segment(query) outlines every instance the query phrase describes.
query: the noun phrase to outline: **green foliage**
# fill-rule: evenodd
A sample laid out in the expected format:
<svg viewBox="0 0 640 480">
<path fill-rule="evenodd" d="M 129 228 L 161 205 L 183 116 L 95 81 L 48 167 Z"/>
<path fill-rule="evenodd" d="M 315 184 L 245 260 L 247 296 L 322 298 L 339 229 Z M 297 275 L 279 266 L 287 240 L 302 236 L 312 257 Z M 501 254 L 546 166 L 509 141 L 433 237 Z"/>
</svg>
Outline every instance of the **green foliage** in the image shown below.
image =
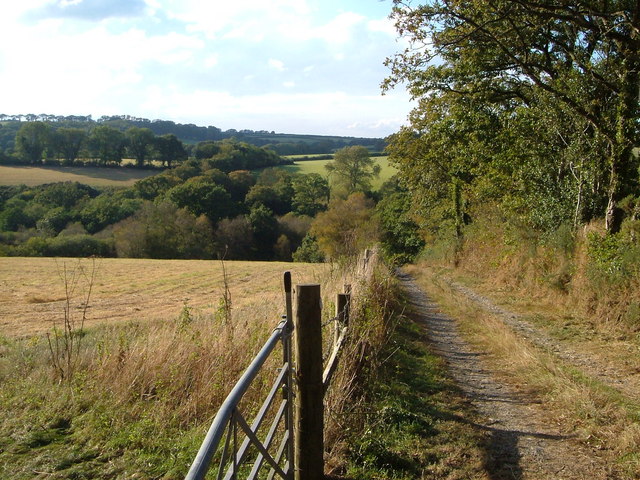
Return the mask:
<svg viewBox="0 0 640 480">
<path fill-rule="evenodd" d="M 196 159 L 200 160 L 204 159 L 208 159 L 213 157 L 220 152 L 220 143 L 213 141 L 206 141 L 197 143 L 192 152 Z"/>
<path fill-rule="evenodd" d="M 300 247 L 292 254 L 293 262 L 319 263 L 324 262 L 325 258 L 320 249 L 317 240 L 313 235 L 307 234 L 303 239 Z"/>
<path fill-rule="evenodd" d="M 106 226 L 114 224 L 134 214 L 142 206 L 142 201 L 133 197 L 133 192 L 128 189 L 123 191 L 109 191 L 102 194 L 86 203 L 80 212 L 80 218 L 87 231 L 92 234 L 104 229 Z"/>
<path fill-rule="evenodd" d="M 333 260 L 347 257 L 352 257 L 377 241 L 378 237 L 378 226 L 374 216 L 374 204 L 372 200 L 368 199 L 361 193 L 354 193 L 344 200 L 338 199 L 332 201 L 327 211 L 320 213 L 312 223 L 310 233 L 316 237 L 320 249 L 326 257 Z"/>
<path fill-rule="evenodd" d="M 570 221 L 576 225 L 596 214 L 605 218 L 608 231 L 618 232 L 623 218 L 619 202 L 638 188 L 638 160 L 632 150 L 638 143 L 638 92 L 640 64 L 632 20 L 637 13 L 636 5 L 612 3 L 604 6 L 570 1 L 551 9 L 544 2 L 488 3 L 480 0 L 460 3 L 426 2 L 417 5 L 396 1 L 393 16 L 399 31 L 413 46 L 387 61 L 392 73 L 383 86 L 388 89 L 404 81 L 418 104 L 410 116 L 411 125 L 392 140 L 392 150 L 411 186 L 423 197 L 429 198 L 441 175 L 444 181 L 454 178 L 461 183 L 463 193 L 497 196 L 509 210 L 538 229 L 548 230 Z"/>
<path fill-rule="evenodd" d="M 57 207 L 47 211 L 36 223 L 36 226 L 39 231 L 48 236 L 55 236 L 62 231 L 73 218 L 71 212 L 63 207 Z"/>
<path fill-rule="evenodd" d="M 371 190 L 371 181 L 379 176 L 381 169 L 370 156 L 370 153 L 366 147 L 360 146 L 345 147 L 335 152 L 333 161 L 326 164 L 325 167 L 336 186 L 344 191 L 347 196 L 355 192 L 367 192 Z"/>
<path fill-rule="evenodd" d="M 248 218 L 254 240 L 253 249 L 254 260 L 267 260 L 273 257 L 273 248 L 276 243 L 278 236 L 278 223 L 273 215 L 272 211 L 263 205 L 258 205 L 251 209 Z"/>
<path fill-rule="evenodd" d="M 206 215 L 212 222 L 216 222 L 223 218 L 233 215 L 237 208 L 228 192 L 222 187 L 214 183 L 206 177 L 193 177 L 185 182 L 170 189 L 166 194 L 166 198 L 181 208 L 185 208 L 191 212 L 194 216 Z"/>
<path fill-rule="evenodd" d="M 119 257 L 171 259 L 169 258 L 211 258 L 213 253 L 213 232 L 209 220 L 203 216 L 196 217 L 187 210 L 178 208 L 170 202 L 163 202 L 158 204 L 146 203 L 132 216 L 118 223 L 114 228 L 115 248 Z"/>
<path fill-rule="evenodd" d="M 169 174 L 158 174 L 137 181 L 134 185 L 134 189 L 139 197 L 145 200 L 153 200 L 158 197 L 163 195 L 170 189 L 180 183 L 180 179 L 176 176 Z"/>
<path fill-rule="evenodd" d="M 92 256 L 105 257 L 112 257 L 115 253 L 112 244 L 105 240 L 101 240 L 89 235 L 83 234 L 78 235 L 71 235 L 59 236 L 54 238 L 34 237 L 29 238 L 23 245 L 16 247 L 15 251 L 18 256 L 74 257 L 88 257 Z"/>
<path fill-rule="evenodd" d="M 33 164 L 40 163 L 49 140 L 50 131 L 50 127 L 46 124 L 42 122 L 31 122 L 23 124 L 16 134 L 15 142 L 17 151 L 20 158 L 24 161 Z"/>
<path fill-rule="evenodd" d="M 181 163 L 187 159 L 187 153 L 183 143 L 173 134 L 166 134 L 154 138 L 153 144 L 157 153 L 157 159 L 171 169 L 172 163 Z"/>
<path fill-rule="evenodd" d="M 51 139 L 55 153 L 58 158 L 62 158 L 64 165 L 73 165 L 75 161 L 78 157 L 87 140 L 87 133 L 85 129 L 62 127 L 53 132 Z"/>
<path fill-rule="evenodd" d="M 412 203 L 410 195 L 407 191 L 400 190 L 395 192 L 386 194 L 376 207 L 377 213 L 381 228 L 381 242 L 384 253 L 393 264 L 402 264 L 412 262 L 426 244 L 419 233 L 419 228 L 412 216 Z"/>
<path fill-rule="evenodd" d="M 34 189 L 35 193 L 33 201 L 44 205 L 62 207 L 66 209 L 70 209 L 79 203 L 90 198 L 98 195 L 98 191 L 86 185 L 83 185 L 77 182 L 60 182 L 55 184 L 45 185 Z"/>
<path fill-rule="evenodd" d="M 155 136 L 151 130 L 147 128 L 132 127 L 125 131 L 126 146 L 129 153 L 136 161 L 136 165 L 140 167 L 144 165 L 146 159 L 149 155 L 154 144 L 154 140 Z"/>
<path fill-rule="evenodd" d="M 218 144 L 219 151 L 210 158 L 210 163 L 212 167 L 217 168 L 227 173 L 236 170 L 252 170 L 269 167 L 285 163 L 284 160 L 272 151 L 257 147 L 243 142 L 223 141 Z"/>
<path fill-rule="evenodd" d="M 328 181 L 320 175 L 316 173 L 305 175 L 299 175 L 294 178 L 292 183 L 293 191 L 292 205 L 296 213 L 300 215 L 316 216 L 319 212 L 326 210 L 329 200 L 330 189 Z"/>
<path fill-rule="evenodd" d="M 90 150 L 93 156 L 98 159 L 101 164 L 105 165 L 109 163 L 113 163 L 120 164 L 124 155 L 126 144 L 126 137 L 121 131 L 112 127 L 106 125 L 102 125 L 95 128 L 91 133 L 88 140 Z"/>
<path fill-rule="evenodd" d="M 223 258 L 227 260 L 237 260 L 252 258 L 252 246 L 254 242 L 253 232 L 251 224 L 246 215 L 241 215 L 231 219 L 223 219 L 217 224 L 215 233 L 216 253 L 219 258 Z"/>
<path fill-rule="evenodd" d="M 609 234 L 601 235 L 594 233 L 588 234 L 588 252 L 591 262 L 591 269 L 592 280 L 599 282 L 622 282 L 640 274 L 640 239 L 632 233 L 638 226 L 633 224 L 627 227 L 631 229 L 631 236 L 624 231 L 617 234 Z"/>
<path fill-rule="evenodd" d="M 26 201 L 13 201 L 10 205 L 6 205 L 2 212 L 0 212 L 0 231 L 16 231 L 21 227 L 31 227 L 35 225 L 34 221 L 25 211 Z"/>
</svg>

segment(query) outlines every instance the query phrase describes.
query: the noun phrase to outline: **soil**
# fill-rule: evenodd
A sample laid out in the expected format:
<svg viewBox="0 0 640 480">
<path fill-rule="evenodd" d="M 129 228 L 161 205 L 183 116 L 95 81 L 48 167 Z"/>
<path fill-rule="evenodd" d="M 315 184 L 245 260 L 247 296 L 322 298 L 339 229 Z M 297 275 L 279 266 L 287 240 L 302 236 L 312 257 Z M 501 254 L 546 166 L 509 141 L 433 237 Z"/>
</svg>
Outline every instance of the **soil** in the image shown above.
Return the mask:
<svg viewBox="0 0 640 480">
<path fill-rule="evenodd" d="M 488 456 L 485 466 L 488 478 L 495 480 L 540 480 L 544 479 L 563 480 L 576 480 L 580 479 L 599 480 L 618 478 L 612 468 L 599 458 L 597 450 L 588 448 L 560 426 L 551 421 L 539 399 L 511 384 L 492 371 L 485 352 L 480 351 L 466 341 L 461 334 L 456 320 L 441 313 L 438 307 L 420 288 L 408 274 L 399 272 L 398 276 L 416 315 L 416 320 L 424 326 L 431 350 L 443 358 L 453 378 L 482 419 L 475 427 L 487 432 L 489 437 Z M 477 302 L 484 308 L 490 309 L 515 331 L 534 343 L 544 345 L 561 358 L 587 368 L 586 360 L 574 352 L 567 351 L 516 315 L 496 307 L 487 299 L 476 294 L 470 290 L 458 285 L 456 289 L 462 294 Z M 610 378 L 611 382 L 617 386 L 615 378 Z"/>
</svg>

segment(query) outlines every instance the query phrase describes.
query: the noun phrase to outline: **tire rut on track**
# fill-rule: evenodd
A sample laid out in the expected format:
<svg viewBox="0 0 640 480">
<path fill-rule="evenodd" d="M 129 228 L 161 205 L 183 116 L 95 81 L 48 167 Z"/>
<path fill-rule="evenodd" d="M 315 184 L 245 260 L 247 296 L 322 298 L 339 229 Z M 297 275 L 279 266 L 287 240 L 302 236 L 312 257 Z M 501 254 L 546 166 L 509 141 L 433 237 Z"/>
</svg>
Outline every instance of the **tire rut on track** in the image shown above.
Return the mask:
<svg viewBox="0 0 640 480">
<path fill-rule="evenodd" d="M 492 303 L 489 299 L 466 287 L 448 279 L 447 284 L 453 289 L 466 297 L 485 310 L 497 316 L 514 331 L 533 344 L 554 355 L 583 373 L 622 393 L 631 398 L 640 398 L 640 373 L 632 376 L 627 372 L 623 372 L 611 364 L 605 364 L 594 357 L 576 351 L 570 347 L 555 340 L 529 323 L 522 316 L 504 309 Z"/>
<path fill-rule="evenodd" d="M 489 438 L 486 455 L 486 473 L 491 480 L 540 480 L 544 479 L 571 480 L 587 479 L 592 480 L 616 479 L 615 474 L 598 458 L 597 453 L 581 444 L 569 433 L 550 421 L 544 410 L 544 405 L 510 385 L 496 380 L 484 358 L 484 354 L 465 341 L 458 330 L 457 322 L 441 313 L 438 307 L 417 285 L 409 275 L 399 272 L 398 277 L 407 295 L 416 319 L 424 328 L 432 351 L 443 358 L 451 375 L 482 419 L 475 427 L 486 432 Z"/>
</svg>

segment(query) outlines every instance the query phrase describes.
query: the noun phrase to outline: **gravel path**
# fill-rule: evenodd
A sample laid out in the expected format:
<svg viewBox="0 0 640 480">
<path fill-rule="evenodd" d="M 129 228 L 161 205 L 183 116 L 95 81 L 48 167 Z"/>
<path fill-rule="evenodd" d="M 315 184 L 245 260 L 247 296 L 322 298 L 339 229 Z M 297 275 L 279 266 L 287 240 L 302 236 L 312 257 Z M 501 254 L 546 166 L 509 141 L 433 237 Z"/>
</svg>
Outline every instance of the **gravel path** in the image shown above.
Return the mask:
<svg viewBox="0 0 640 480">
<path fill-rule="evenodd" d="M 496 315 L 515 332 L 533 344 L 551 353 L 568 364 L 573 366 L 588 376 L 594 378 L 607 385 L 632 398 L 640 398 L 640 371 L 633 374 L 627 371 L 623 371 L 615 365 L 610 363 L 604 363 L 601 359 L 578 352 L 569 346 L 550 337 L 529 323 L 521 316 L 493 304 L 490 300 L 467 287 L 452 281 L 447 281 L 451 288 L 468 298 L 485 310 Z"/>
<path fill-rule="evenodd" d="M 409 275 L 399 273 L 399 278 L 407 294 L 417 320 L 424 325 L 432 351 L 444 359 L 451 375 L 483 419 L 476 427 L 488 432 L 490 438 L 485 465 L 488 476 L 491 480 L 540 480 L 544 479 L 561 480 L 589 479 L 593 480 L 616 479 L 615 474 L 602 464 L 594 453 L 580 444 L 570 435 L 564 432 L 545 415 L 544 406 L 510 385 L 496 380 L 484 359 L 484 354 L 466 342 L 459 332 L 456 321 L 442 314 L 438 308 L 416 284 Z"/>
</svg>

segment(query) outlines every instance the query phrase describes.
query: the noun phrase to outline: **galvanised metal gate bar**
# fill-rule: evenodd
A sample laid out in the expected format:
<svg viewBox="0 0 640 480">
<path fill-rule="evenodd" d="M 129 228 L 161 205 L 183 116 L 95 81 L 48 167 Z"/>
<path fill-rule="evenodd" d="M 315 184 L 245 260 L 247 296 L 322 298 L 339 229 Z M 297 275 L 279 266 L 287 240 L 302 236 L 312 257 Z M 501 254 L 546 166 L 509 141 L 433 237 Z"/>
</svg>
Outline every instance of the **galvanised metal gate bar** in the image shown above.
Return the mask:
<svg viewBox="0 0 640 480">
<path fill-rule="evenodd" d="M 292 314 L 291 297 L 291 279 L 290 272 L 285 272 L 284 281 L 286 304 L 286 314 L 221 406 L 201 446 L 185 480 L 197 480 L 204 479 L 210 467 L 211 462 L 226 432 L 226 437 L 216 479 L 232 480 L 237 478 L 239 467 L 246 458 L 249 448 L 253 446 L 259 453 L 250 472 L 246 478 L 255 479 L 265 461 L 271 468 L 267 478 L 271 479 L 276 475 L 285 480 L 291 480 L 293 476 L 293 419 L 291 349 Z M 279 342 L 283 342 L 283 364 L 270 392 L 250 427 L 238 408 L 240 401 L 266 361 Z M 264 441 L 258 438 L 257 434 L 279 391 L 283 394 L 281 402 Z M 273 455 L 269 452 L 282 420 L 284 420 L 284 432 L 277 452 Z M 247 437 L 238 448 L 238 436 L 239 430 Z"/>
<path fill-rule="evenodd" d="M 187 475 L 186 480 L 204 479 L 212 461 L 224 438 L 216 479 L 237 480 L 241 469 L 243 478 L 255 479 L 260 472 L 262 479 L 267 468 L 266 479 L 271 480 L 276 476 L 284 480 L 322 480 L 324 476 L 324 442 L 323 435 L 324 413 L 323 398 L 338 363 L 340 351 L 346 339 L 349 317 L 350 294 L 338 294 L 336 298 L 336 316 L 325 323 L 334 325 L 334 339 L 326 367 L 323 372 L 321 305 L 320 284 L 296 285 L 296 317 L 292 313 L 292 289 L 290 272 L 284 272 L 286 314 L 221 406 Z M 265 401 L 250 427 L 239 409 L 241 399 L 279 342 L 283 345 L 283 358 L 279 373 Z M 260 440 L 257 436 L 268 414 L 273 418 L 264 439 Z M 295 328 L 295 384 L 293 379 L 292 334 Z M 252 468 L 245 466 L 249 451 L 255 458 Z M 272 447 L 279 438 L 280 445 L 272 454 Z M 238 434 L 244 438 L 240 446 L 238 440 Z M 296 403 L 292 402 L 294 386 Z M 276 399 L 281 399 L 277 406 Z"/>
</svg>

